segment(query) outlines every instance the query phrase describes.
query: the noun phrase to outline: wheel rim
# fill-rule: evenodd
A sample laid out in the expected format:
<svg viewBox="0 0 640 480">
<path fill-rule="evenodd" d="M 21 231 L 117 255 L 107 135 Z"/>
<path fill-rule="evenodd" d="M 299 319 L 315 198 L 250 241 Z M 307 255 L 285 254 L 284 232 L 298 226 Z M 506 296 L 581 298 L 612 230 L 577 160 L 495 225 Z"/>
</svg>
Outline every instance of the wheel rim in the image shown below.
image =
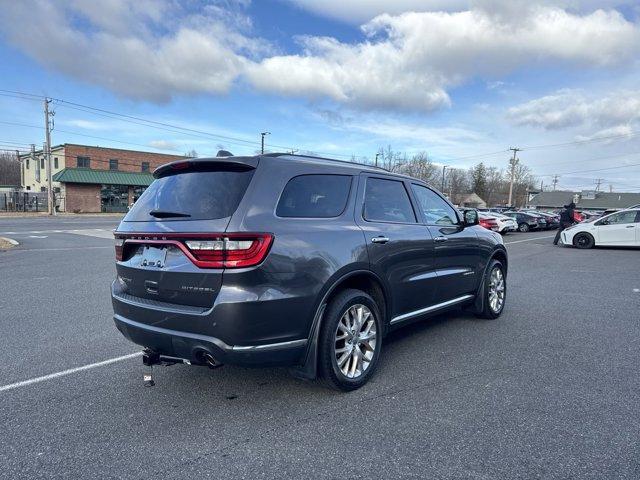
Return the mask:
<svg viewBox="0 0 640 480">
<path fill-rule="evenodd" d="M 523 223 L 520 227 L 520 231 L 523 232 L 527 232 L 529 228 L 528 225 L 524 224 Z"/>
<path fill-rule="evenodd" d="M 494 313 L 500 312 L 504 304 L 505 296 L 505 283 L 502 271 L 499 267 L 494 267 L 490 274 L 489 283 L 489 306 Z"/>
<path fill-rule="evenodd" d="M 361 376 L 370 366 L 374 357 L 377 341 L 376 321 L 373 314 L 367 306 L 361 304 L 357 304 L 348 308 L 339 321 L 336 329 L 334 346 L 335 358 L 338 368 L 345 377 L 353 379 Z"/>
<path fill-rule="evenodd" d="M 588 245 L 589 243 L 589 239 L 585 235 L 581 235 L 577 238 L 577 242 L 579 246 L 584 247 Z"/>
</svg>

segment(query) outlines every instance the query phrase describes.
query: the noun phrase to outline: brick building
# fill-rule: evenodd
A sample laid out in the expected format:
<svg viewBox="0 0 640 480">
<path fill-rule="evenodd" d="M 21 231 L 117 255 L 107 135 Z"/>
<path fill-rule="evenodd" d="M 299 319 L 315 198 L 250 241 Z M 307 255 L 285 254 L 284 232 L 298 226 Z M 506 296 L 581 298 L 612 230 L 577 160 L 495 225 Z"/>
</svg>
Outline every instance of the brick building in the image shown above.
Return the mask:
<svg viewBox="0 0 640 480">
<path fill-rule="evenodd" d="M 165 163 L 184 158 L 184 156 L 72 144 L 63 144 L 52 148 L 52 160 L 53 186 L 56 197 L 56 204 L 59 210 L 80 213 L 113 212 L 126 212 L 128 205 L 132 204 L 153 180 L 152 173 L 154 169 Z M 33 191 L 46 191 L 47 185 L 46 164 L 42 150 L 32 154 L 21 155 L 24 182 L 23 189 Z"/>
</svg>

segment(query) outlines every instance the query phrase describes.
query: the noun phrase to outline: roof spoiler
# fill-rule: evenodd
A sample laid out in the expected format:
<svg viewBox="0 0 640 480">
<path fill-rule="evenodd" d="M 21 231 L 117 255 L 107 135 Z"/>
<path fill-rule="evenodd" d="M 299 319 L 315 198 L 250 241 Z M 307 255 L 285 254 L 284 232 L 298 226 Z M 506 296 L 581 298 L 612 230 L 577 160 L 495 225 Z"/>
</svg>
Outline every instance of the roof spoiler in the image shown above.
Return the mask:
<svg viewBox="0 0 640 480">
<path fill-rule="evenodd" d="M 243 171 L 252 170 L 256 168 L 259 162 L 257 157 L 229 157 L 228 156 L 215 158 L 199 158 L 180 160 L 165 164 L 157 168 L 153 173 L 154 178 L 159 178 L 175 174 L 184 173 L 188 171 Z"/>
</svg>

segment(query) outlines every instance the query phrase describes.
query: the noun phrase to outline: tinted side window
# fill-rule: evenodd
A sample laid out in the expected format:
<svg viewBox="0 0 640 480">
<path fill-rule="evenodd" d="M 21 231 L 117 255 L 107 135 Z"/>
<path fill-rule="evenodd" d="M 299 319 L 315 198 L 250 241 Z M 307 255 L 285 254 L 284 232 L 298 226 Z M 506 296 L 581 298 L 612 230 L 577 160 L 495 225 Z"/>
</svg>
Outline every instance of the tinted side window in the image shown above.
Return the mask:
<svg viewBox="0 0 640 480">
<path fill-rule="evenodd" d="M 431 190 L 421 185 L 412 184 L 412 189 L 418 202 L 420 208 L 424 214 L 426 223 L 433 225 L 453 225 L 458 223 L 458 219 L 454 209 L 441 198 L 441 197 Z"/>
<path fill-rule="evenodd" d="M 286 184 L 276 209 L 276 215 L 282 217 L 319 218 L 337 217 L 343 212 L 346 206 L 353 177 L 344 175 L 302 175 L 293 178 Z"/>
<path fill-rule="evenodd" d="M 371 221 L 415 223 L 416 219 L 409 197 L 404 185 L 401 181 L 373 178 L 368 178 L 366 183 L 364 205 L 364 219 Z"/>
</svg>

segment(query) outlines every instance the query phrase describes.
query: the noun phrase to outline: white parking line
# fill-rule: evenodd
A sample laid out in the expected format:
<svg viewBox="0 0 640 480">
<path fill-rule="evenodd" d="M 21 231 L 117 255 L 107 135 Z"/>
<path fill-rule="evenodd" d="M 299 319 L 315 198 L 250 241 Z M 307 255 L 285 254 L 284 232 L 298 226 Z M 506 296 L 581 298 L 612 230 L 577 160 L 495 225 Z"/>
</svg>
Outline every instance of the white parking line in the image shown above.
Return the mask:
<svg viewBox="0 0 640 480">
<path fill-rule="evenodd" d="M 550 236 L 544 236 L 531 238 L 520 240 L 509 242 L 505 242 L 505 245 L 520 243 L 525 242 L 536 241 L 534 240 L 545 239 L 554 238 L 555 236 L 556 235 L 552 235 Z"/>
<path fill-rule="evenodd" d="M 59 251 L 77 250 L 108 249 L 113 249 L 113 246 L 81 246 L 79 247 L 70 247 L 48 248 L 37 248 L 13 249 L 10 253 L 18 253 L 27 252 L 32 253 L 36 252 Z"/>
<path fill-rule="evenodd" d="M 137 352 L 135 353 L 113 358 L 99 362 L 78 367 L 27 380 L 11 384 L 0 386 L 0 392 L 2 392 L 30 385 L 41 382 L 69 375 L 74 373 L 99 367 L 141 356 L 143 352 Z"/>
</svg>

